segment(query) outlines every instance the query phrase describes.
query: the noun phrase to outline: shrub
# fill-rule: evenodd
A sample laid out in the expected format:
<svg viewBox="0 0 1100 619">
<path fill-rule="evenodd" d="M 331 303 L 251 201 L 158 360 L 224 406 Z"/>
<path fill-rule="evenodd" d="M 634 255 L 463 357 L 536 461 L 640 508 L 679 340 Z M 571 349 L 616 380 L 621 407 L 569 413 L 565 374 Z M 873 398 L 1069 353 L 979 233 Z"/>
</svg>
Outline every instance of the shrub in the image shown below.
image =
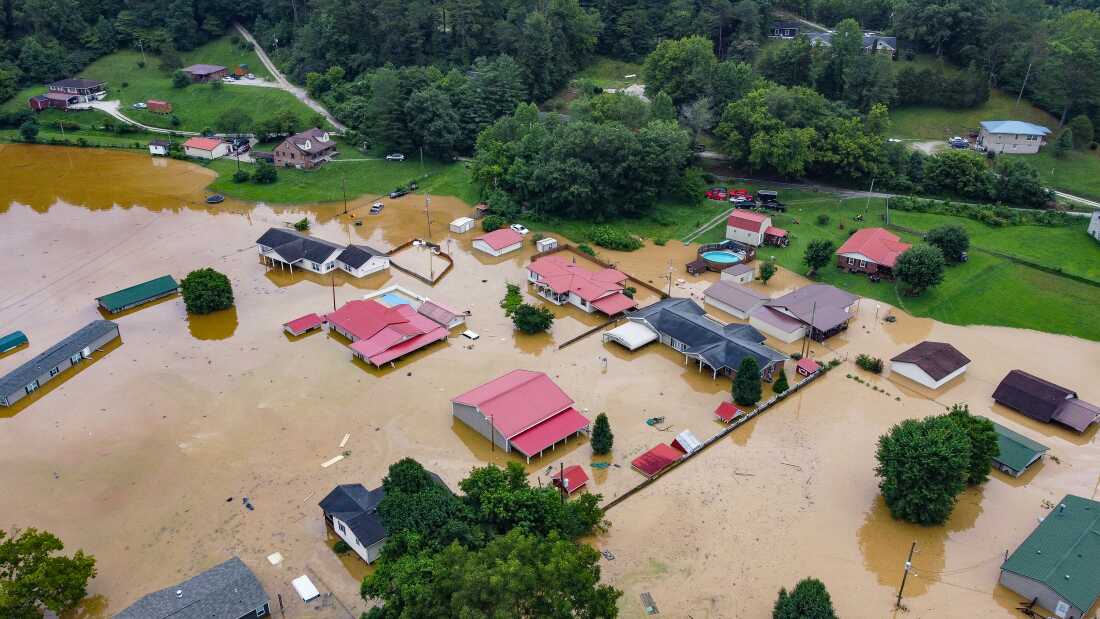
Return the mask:
<svg viewBox="0 0 1100 619">
<path fill-rule="evenodd" d="M 655 238 L 653 241 L 655 245 L 660 246 L 665 246 L 668 240 L 669 239 L 662 237 L 658 237 L 660 238 Z"/>
<path fill-rule="evenodd" d="M 588 237 L 598 246 L 614 250 L 625 251 L 633 251 L 642 247 L 643 243 L 638 238 L 619 228 L 605 225 L 593 228 Z"/>
<path fill-rule="evenodd" d="M 177 115 L 172 114 L 170 118 L 170 123 L 172 127 L 176 127 L 180 126 L 181 122 Z"/>
<path fill-rule="evenodd" d="M 773 262 L 769 261 L 765 261 L 761 266 L 760 271 L 760 279 L 762 283 L 766 285 L 769 280 L 775 275 L 777 268 Z"/>
<path fill-rule="evenodd" d="M 803 257 L 803 263 L 809 267 L 811 275 L 819 269 L 823 267 L 833 260 L 835 247 L 832 241 L 825 239 L 816 239 L 809 242 L 805 249 Z"/>
<path fill-rule="evenodd" d="M 596 254 L 594 249 L 590 246 L 586 244 L 582 243 L 577 246 L 578 251 L 579 251 L 595 258 Z"/>
<path fill-rule="evenodd" d="M 130 84 L 126 81 L 122 81 L 124 82 L 121 82 L 121 88 L 124 89 L 128 87 L 129 85 Z"/>
<path fill-rule="evenodd" d="M 599 455 L 604 455 L 610 452 L 613 446 L 614 437 L 611 431 L 608 418 L 605 413 L 600 413 L 596 418 L 590 443 L 594 454 Z"/>
<path fill-rule="evenodd" d="M 882 358 L 873 357 L 862 353 L 856 357 L 856 365 L 861 368 L 876 374 L 880 374 L 882 371 L 884 366 Z"/>
<path fill-rule="evenodd" d="M 263 160 L 259 160 L 252 175 L 253 181 L 259 184 L 269 184 L 274 183 L 277 179 L 277 172 L 275 166 Z"/>
<path fill-rule="evenodd" d="M 28 120 L 19 126 L 20 137 L 27 142 L 35 142 L 39 131 L 39 125 L 33 120 Z"/>
<path fill-rule="evenodd" d="M 179 89 L 185 88 L 190 85 L 191 81 L 189 77 L 181 70 L 175 70 L 172 75 L 172 87 Z"/>
<path fill-rule="evenodd" d="M 779 394 L 786 392 L 789 388 L 789 384 L 785 373 L 780 369 L 778 378 L 775 381 L 772 387 L 774 393 Z"/>
<path fill-rule="evenodd" d="M 345 541 L 341 539 L 334 544 L 332 548 L 335 553 L 340 555 L 348 553 L 352 550 L 351 546 Z"/>
<path fill-rule="evenodd" d="M 629 298 L 633 299 L 637 292 L 637 288 L 630 286 L 626 286 L 628 287 L 624 287 L 623 294 Z"/>
<path fill-rule="evenodd" d="M 499 305 L 504 310 L 506 317 L 511 317 L 523 302 L 519 286 L 510 283 L 506 285 L 506 294 Z"/>
<path fill-rule="evenodd" d="M 817 216 L 816 220 L 817 224 L 821 226 L 825 226 L 829 224 L 830 218 L 828 214 L 822 213 Z"/>
<path fill-rule="evenodd" d="M 925 241 L 929 244 L 940 249 L 946 260 L 952 263 L 961 262 L 963 254 L 968 251 L 970 244 L 969 236 L 964 227 L 956 225 L 946 225 L 931 229 L 925 236 Z"/>
<path fill-rule="evenodd" d="M 234 172 L 232 179 L 234 183 L 243 183 L 248 181 L 252 177 L 247 171 L 243 170 L 238 170 Z"/>
<path fill-rule="evenodd" d="M 204 268 L 190 272 L 181 282 L 181 290 L 187 311 L 196 314 L 206 314 L 232 307 L 234 300 L 231 283 L 225 275 L 211 268 Z"/>
<path fill-rule="evenodd" d="M 507 223 L 505 219 L 498 215 L 489 214 L 485 216 L 481 221 L 481 225 L 484 232 L 491 232 L 504 227 Z"/>
<path fill-rule="evenodd" d="M 836 615 L 831 601 L 831 597 L 823 583 L 817 579 L 810 578 L 799 581 L 794 589 L 789 594 L 785 588 L 781 588 L 776 602 L 773 609 L 773 619 L 836 619 Z"/>
<path fill-rule="evenodd" d="M 141 69 L 145 68 L 146 64 L 147 63 L 143 60 L 138 60 L 136 64 L 137 64 L 138 68 Z"/>
<path fill-rule="evenodd" d="M 939 248 L 928 245 L 918 245 L 905 251 L 897 258 L 894 271 L 897 277 L 907 288 L 906 293 L 914 297 L 929 288 L 935 287 L 943 281 L 945 268 L 945 261 L 943 253 Z"/>
<path fill-rule="evenodd" d="M 308 219 L 304 217 L 298 221 L 294 223 L 294 228 L 299 231 L 307 231 L 310 227 L 310 223 Z"/>
<path fill-rule="evenodd" d="M 524 303 L 515 309 L 512 315 L 513 323 L 516 329 L 526 334 L 533 334 L 545 331 L 551 327 L 554 319 L 553 313 L 548 309 L 541 306 L 537 307 Z"/>
</svg>

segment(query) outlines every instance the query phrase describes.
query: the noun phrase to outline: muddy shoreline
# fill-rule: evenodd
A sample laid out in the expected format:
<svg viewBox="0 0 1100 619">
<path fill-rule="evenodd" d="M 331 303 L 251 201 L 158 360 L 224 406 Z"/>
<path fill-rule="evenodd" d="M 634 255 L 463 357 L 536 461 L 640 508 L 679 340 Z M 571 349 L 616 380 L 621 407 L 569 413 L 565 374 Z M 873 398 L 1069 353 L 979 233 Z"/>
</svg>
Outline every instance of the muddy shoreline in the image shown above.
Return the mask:
<svg viewBox="0 0 1100 619">
<path fill-rule="evenodd" d="M 632 353 L 592 336 L 559 351 L 556 346 L 600 322 L 574 308 L 552 308 L 558 319 L 549 335 L 516 336 L 498 306 L 506 282 L 521 283 L 531 248 L 497 259 L 470 250 L 474 233 L 451 234 L 446 224 L 470 209 L 454 198 L 432 196 L 432 237 L 455 259 L 454 269 L 432 288 L 394 269 L 362 280 L 268 270 L 257 258 L 254 242 L 267 228 L 308 216 L 315 235 L 337 243 L 360 242 L 387 250 L 425 232 L 422 196 L 405 196 L 356 226 L 339 204 L 284 207 L 227 202 L 212 209 L 201 203 L 209 170 L 132 153 L 46 147 L 0 146 L 0 241 L 10 259 L 0 264 L 0 326 L 27 332 L 32 346 L 0 359 L 4 373 L 95 317 L 94 297 L 154 277 L 211 265 L 231 277 L 237 300 L 235 311 L 189 321 L 178 296 L 120 316 L 122 345 L 13 416 L 0 417 L 0 526 L 43 527 L 98 558 L 99 574 L 78 617 L 109 617 L 139 597 L 238 554 L 287 605 L 288 616 L 355 617 L 366 607 L 357 594 L 363 566 L 329 551 L 317 501 L 337 483 L 378 484 L 390 462 L 412 455 L 454 486 L 471 467 L 503 459 L 479 436 L 449 418 L 449 397 L 516 367 L 548 372 L 590 415 L 607 412 L 617 439 L 610 469 L 592 470 L 587 440 L 573 440 L 527 467 L 534 478 L 560 462 L 585 465 L 595 490 L 610 499 L 641 479 L 628 465 L 634 456 L 688 428 L 701 438 L 720 430 L 710 413 L 729 391 L 729 380 L 712 380 L 670 349 L 653 344 Z M 1095 429 L 1084 436 L 1036 423 L 992 403 L 990 393 L 1003 374 L 1017 366 L 1075 388 L 1085 400 L 1100 401 L 1100 344 L 1075 338 L 998 327 L 960 327 L 909 316 L 873 300 L 864 300 L 849 331 L 814 348 L 814 357 L 845 359 L 844 365 L 610 512 L 611 529 L 590 541 L 617 557 L 603 563 L 604 579 L 623 590 L 622 616 L 640 615 L 639 593 L 650 591 L 664 615 L 676 617 L 765 617 L 779 588 L 811 575 L 824 579 L 842 617 L 889 617 L 909 543 L 918 541 L 917 571 L 906 586 L 907 616 L 1013 617 L 1017 596 L 996 585 L 999 561 L 1031 531 L 1044 506 L 1068 493 L 1095 496 L 1100 462 Z M 874 440 L 899 420 L 937 413 L 955 401 L 1050 446 L 1054 456 L 1016 480 L 997 472 L 983 488 L 966 492 L 946 527 L 920 528 L 893 521 L 878 496 L 873 470 Z M 476 343 L 453 337 L 380 371 L 353 363 L 345 346 L 322 332 L 291 340 L 279 325 L 300 315 L 346 301 L 389 284 L 398 284 L 470 313 L 469 326 L 483 336 Z M 966 376 L 932 395 L 899 377 L 866 375 L 849 361 L 861 352 L 887 358 L 924 339 L 951 342 L 974 361 Z M 673 296 L 699 296 L 716 275 L 692 278 L 681 271 L 695 249 L 671 242 L 627 254 L 600 252 L 630 274 L 663 289 L 673 263 Z M 288 582 L 304 572 L 339 603 L 307 612 Z M 762 290 L 775 296 L 805 281 L 783 270 Z M 346 432 L 351 457 L 323 470 Z M 673 428 L 661 433 L 643 422 L 664 415 Z M 856 373 L 891 396 L 844 377 Z M 276 568 L 264 559 L 277 550 L 286 560 Z M 257 510 L 241 507 L 247 495 Z M 892 310 L 896 324 L 880 320 Z"/>
</svg>

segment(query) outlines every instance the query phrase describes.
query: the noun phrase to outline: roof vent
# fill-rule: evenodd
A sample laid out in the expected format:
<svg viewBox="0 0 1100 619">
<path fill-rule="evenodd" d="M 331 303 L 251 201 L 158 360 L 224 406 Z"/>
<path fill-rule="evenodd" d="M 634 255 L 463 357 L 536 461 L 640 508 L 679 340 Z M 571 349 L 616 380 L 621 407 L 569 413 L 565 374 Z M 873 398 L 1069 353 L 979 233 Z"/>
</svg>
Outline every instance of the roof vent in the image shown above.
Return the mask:
<svg viewBox="0 0 1100 619">
<path fill-rule="evenodd" d="M 181 589 L 177 589 L 175 593 L 177 598 L 180 599 L 182 599 L 183 595 L 183 591 Z"/>
</svg>

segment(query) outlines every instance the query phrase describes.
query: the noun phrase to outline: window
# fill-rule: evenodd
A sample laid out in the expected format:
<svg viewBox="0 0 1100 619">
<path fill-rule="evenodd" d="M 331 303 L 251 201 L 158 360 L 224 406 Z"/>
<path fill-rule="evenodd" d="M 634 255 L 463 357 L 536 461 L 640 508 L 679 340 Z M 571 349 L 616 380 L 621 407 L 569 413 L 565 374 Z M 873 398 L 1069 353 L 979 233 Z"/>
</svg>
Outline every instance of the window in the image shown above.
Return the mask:
<svg viewBox="0 0 1100 619">
<path fill-rule="evenodd" d="M 80 353 L 75 354 L 70 357 L 70 362 L 74 365 L 80 362 L 82 357 Z"/>
<path fill-rule="evenodd" d="M 867 265 L 867 261 L 865 260 L 860 260 L 859 263 L 860 268 L 865 268 Z"/>
<path fill-rule="evenodd" d="M 49 376 L 53 377 L 60 373 L 60 368 L 56 367 L 53 367 L 49 372 Z"/>
<path fill-rule="evenodd" d="M 855 259 L 851 257 L 848 257 L 847 260 L 847 264 L 850 265 L 854 265 L 855 263 Z"/>
<path fill-rule="evenodd" d="M 337 522 L 337 530 L 341 533 L 346 533 L 346 531 L 345 527 L 343 523 Z"/>
<path fill-rule="evenodd" d="M 266 616 L 267 612 L 266 606 L 263 606 L 255 610 L 255 616 L 260 617 Z"/>
</svg>

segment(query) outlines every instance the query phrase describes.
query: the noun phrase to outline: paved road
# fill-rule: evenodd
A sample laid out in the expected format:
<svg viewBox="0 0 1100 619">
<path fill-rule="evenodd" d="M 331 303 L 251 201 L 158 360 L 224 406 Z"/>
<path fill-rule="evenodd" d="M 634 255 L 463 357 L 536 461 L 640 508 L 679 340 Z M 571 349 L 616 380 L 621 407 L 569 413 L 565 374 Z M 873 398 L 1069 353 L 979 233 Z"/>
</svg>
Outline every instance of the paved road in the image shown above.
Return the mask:
<svg viewBox="0 0 1100 619">
<path fill-rule="evenodd" d="M 167 129 L 145 125 L 128 117 L 120 112 L 121 103 L 118 99 L 108 101 L 96 101 L 74 105 L 72 109 L 94 109 L 105 113 L 121 122 L 155 133 L 173 135 L 182 135 L 191 136 L 200 135 L 196 132 Z"/>
<path fill-rule="evenodd" d="M 347 127 L 341 123 L 322 105 L 310 97 L 305 90 L 290 83 L 278 69 L 250 32 L 238 23 L 234 26 L 246 40 L 252 43 L 257 54 L 263 64 L 275 79 L 278 87 L 292 94 L 303 103 L 320 114 L 339 131 L 346 131 Z"/>
</svg>

